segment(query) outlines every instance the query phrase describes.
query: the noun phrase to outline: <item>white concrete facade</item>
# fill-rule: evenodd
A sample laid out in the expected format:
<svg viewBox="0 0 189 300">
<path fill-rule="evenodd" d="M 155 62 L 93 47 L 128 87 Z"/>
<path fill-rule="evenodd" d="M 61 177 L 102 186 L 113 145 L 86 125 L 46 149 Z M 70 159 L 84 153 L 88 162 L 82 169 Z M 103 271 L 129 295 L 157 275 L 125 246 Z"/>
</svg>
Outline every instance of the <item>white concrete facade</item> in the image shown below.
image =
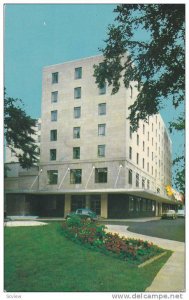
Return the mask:
<svg viewBox="0 0 189 300">
<path fill-rule="evenodd" d="M 57 217 L 65 216 L 69 211 L 83 206 L 88 207 L 95 211 L 103 218 L 124 218 L 157 216 L 161 214 L 163 207 L 176 204 L 171 198 L 166 195 L 165 186 L 171 184 L 171 142 L 164 123 L 160 115 L 150 116 L 148 122 L 140 121 L 138 132 L 131 133 L 129 119 L 129 106 L 135 101 L 138 91 L 137 83 L 133 81 L 127 90 L 121 82 L 119 93 L 111 95 L 111 88 L 107 84 L 105 89 L 99 89 L 95 82 L 93 65 L 100 63 L 103 59 L 102 55 L 64 63 L 43 68 L 42 94 L 42 106 L 40 142 L 40 161 L 38 170 L 31 174 L 19 173 L 18 178 L 7 178 L 5 183 L 8 191 L 7 197 L 8 207 L 11 212 L 12 202 L 15 208 L 12 212 L 17 213 L 15 203 L 20 193 L 26 206 L 33 215 Z"/>
<path fill-rule="evenodd" d="M 148 123 L 141 121 L 138 131 L 130 135 L 129 112 L 128 108 L 134 101 L 138 92 L 136 83 L 132 83 L 130 88 L 126 89 L 122 84 L 118 93 L 111 96 L 111 87 L 106 86 L 106 93 L 100 95 L 99 90 L 95 82 L 93 65 L 102 61 L 102 56 L 97 56 L 43 68 L 42 118 L 41 141 L 41 158 L 40 163 L 43 171 L 40 177 L 40 189 L 59 191 L 64 190 L 96 189 L 123 188 L 128 189 L 132 188 L 147 189 L 165 196 L 165 186 L 171 183 L 171 142 L 163 121 L 160 115 L 151 116 Z M 107 168 L 108 175 L 107 182 L 95 183 L 95 168 Z M 82 170 L 82 176 L 81 183 L 77 184 L 70 183 L 70 169 L 78 169 Z M 58 171 L 58 179 L 57 184 L 48 184 L 47 170 L 53 170 Z M 98 136 L 98 127 L 101 123 L 105 125 L 105 135 Z M 57 130 L 57 141 L 50 141 L 50 130 Z M 73 147 L 78 147 L 81 151 L 78 159 L 73 158 Z M 103 145 L 105 149 L 105 154 L 102 158 L 98 156 L 98 146 Z M 82 68 L 82 77 L 79 79 L 75 79 L 75 68 Z M 105 104 L 106 108 L 106 114 L 99 115 L 99 104 Z M 74 88 L 80 88 L 81 92 L 81 97 L 77 99 L 74 98 Z M 74 107 L 80 107 L 81 116 L 78 118 L 74 118 Z M 73 138 L 73 132 L 75 127 L 79 128 L 80 132 L 80 138 Z M 52 73 L 58 73 L 58 83 L 52 83 Z M 57 121 L 51 121 L 51 111 L 57 111 Z M 56 150 L 56 159 L 50 160 L 50 150 Z M 57 102 L 52 102 L 52 92 L 58 92 Z M 129 170 L 132 170 L 132 183 L 129 183 Z M 139 177 L 139 184 L 136 183 Z"/>
</svg>

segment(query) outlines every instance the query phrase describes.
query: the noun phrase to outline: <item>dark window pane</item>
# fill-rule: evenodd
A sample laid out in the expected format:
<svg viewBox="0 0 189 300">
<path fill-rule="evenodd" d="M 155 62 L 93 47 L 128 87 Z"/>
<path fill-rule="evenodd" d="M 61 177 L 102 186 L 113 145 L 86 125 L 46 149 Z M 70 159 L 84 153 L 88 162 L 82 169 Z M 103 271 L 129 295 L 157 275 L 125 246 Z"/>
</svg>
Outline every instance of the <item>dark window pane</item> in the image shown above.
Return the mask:
<svg viewBox="0 0 189 300">
<path fill-rule="evenodd" d="M 95 183 L 107 183 L 107 168 L 96 168 L 95 171 Z"/>
<path fill-rule="evenodd" d="M 56 73 L 52 73 L 52 83 L 55 84 L 53 83 L 58 83 L 58 72 L 54 72 Z"/>
</svg>

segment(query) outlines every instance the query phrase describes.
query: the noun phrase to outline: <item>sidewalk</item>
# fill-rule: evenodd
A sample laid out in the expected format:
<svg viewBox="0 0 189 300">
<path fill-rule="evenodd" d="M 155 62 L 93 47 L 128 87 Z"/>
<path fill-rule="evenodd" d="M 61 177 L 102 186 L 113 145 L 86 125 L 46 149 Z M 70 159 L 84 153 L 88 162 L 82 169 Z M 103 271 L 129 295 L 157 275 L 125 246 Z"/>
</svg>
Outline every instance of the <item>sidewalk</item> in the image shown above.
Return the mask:
<svg viewBox="0 0 189 300">
<path fill-rule="evenodd" d="M 128 226 L 118 225 L 106 225 L 108 231 L 115 233 L 119 233 L 119 235 L 133 238 L 146 240 L 155 244 L 162 248 L 174 251 L 174 252 L 165 264 L 160 270 L 154 279 L 152 283 L 146 290 L 146 292 L 181 292 L 185 291 L 185 243 L 154 237 L 144 235 L 131 232 L 127 231 Z"/>
</svg>

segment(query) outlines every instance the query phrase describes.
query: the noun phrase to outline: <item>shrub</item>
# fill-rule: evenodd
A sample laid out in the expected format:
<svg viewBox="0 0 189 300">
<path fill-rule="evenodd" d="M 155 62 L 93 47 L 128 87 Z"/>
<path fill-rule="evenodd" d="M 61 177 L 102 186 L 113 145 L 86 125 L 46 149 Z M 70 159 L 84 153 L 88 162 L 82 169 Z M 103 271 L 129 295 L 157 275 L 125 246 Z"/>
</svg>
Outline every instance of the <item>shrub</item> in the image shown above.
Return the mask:
<svg viewBox="0 0 189 300">
<path fill-rule="evenodd" d="M 104 225 L 100 225 L 96 223 L 89 223 L 85 221 L 80 219 L 80 222 L 71 222 L 68 219 L 63 225 L 63 231 L 64 235 L 73 240 L 93 249 L 95 249 L 107 254 L 111 254 L 116 257 L 121 259 L 138 263 L 142 262 L 153 256 L 165 251 L 149 242 L 138 239 L 133 239 L 129 238 L 121 237 L 117 234 L 107 233 Z M 73 225 L 77 223 L 79 225 Z"/>
<path fill-rule="evenodd" d="M 81 227 L 83 225 L 80 217 L 76 215 L 72 215 L 74 216 L 70 216 L 66 221 L 67 226 L 70 227 Z"/>
</svg>

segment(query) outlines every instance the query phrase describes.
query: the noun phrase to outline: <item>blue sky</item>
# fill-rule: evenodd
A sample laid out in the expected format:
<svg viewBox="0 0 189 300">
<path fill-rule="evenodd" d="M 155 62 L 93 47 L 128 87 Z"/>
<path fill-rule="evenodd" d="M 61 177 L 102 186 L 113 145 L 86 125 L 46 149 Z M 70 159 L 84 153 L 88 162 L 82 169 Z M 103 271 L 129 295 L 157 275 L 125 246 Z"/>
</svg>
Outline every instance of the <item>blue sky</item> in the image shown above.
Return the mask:
<svg viewBox="0 0 189 300">
<path fill-rule="evenodd" d="M 41 109 L 41 99 L 42 69 L 44 66 L 95 55 L 100 53 L 98 48 L 103 46 L 107 31 L 107 25 L 113 23 L 116 14 L 112 12 L 116 6 L 112 4 L 11 4 L 5 5 L 4 39 L 4 56 L 5 70 L 4 83 L 6 87 L 8 95 L 15 98 L 21 98 L 24 102 L 26 112 L 34 118 L 40 117 Z M 183 148 L 184 137 L 175 133 L 171 136 L 173 143 L 173 154 L 180 152 Z M 166 124 L 176 116 L 176 111 L 169 106 L 161 112 Z"/>
<path fill-rule="evenodd" d="M 98 48 L 103 46 L 103 41 L 106 36 L 106 32 L 108 24 L 113 22 L 114 16 L 112 12 L 115 5 L 84 5 L 80 4 L 76 5 L 69 4 L 55 5 L 16 4 L 14 5 L 5 5 L 5 84 L 8 95 L 22 99 L 26 106 L 26 111 L 33 117 L 40 117 L 41 85 L 42 70 L 43 66 L 59 63 L 66 61 L 99 54 Z"/>
</svg>

